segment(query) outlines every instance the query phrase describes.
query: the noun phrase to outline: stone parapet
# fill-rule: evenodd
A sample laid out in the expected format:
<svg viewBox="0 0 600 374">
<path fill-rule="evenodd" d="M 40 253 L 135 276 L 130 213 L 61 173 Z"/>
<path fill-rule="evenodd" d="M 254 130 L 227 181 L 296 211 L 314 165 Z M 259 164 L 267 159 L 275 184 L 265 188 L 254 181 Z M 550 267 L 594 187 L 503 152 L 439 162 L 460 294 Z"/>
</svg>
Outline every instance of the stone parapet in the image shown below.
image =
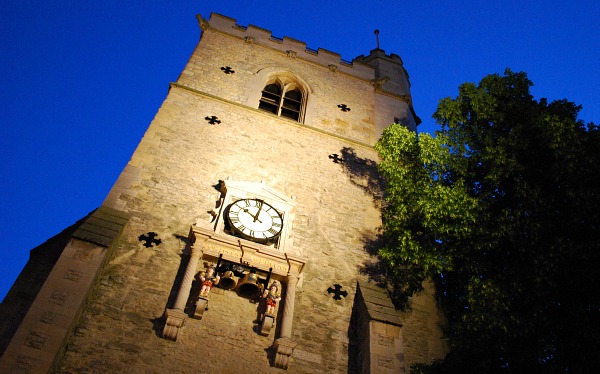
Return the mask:
<svg viewBox="0 0 600 374">
<path fill-rule="evenodd" d="M 355 61 L 349 62 L 342 59 L 340 54 L 322 48 L 314 49 L 307 48 L 306 43 L 286 36 L 282 38 L 274 37 L 271 31 L 263 28 L 252 25 L 245 27 L 237 24 L 235 19 L 220 15 L 216 13 L 212 13 L 209 20 L 203 19 L 201 15 L 196 15 L 204 31 L 208 31 L 212 30 L 221 32 L 244 39 L 247 43 L 259 44 L 279 51 L 289 56 L 301 59 L 327 67 L 331 65 L 335 65 L 335 70 L 341 72 L 354 76 L 358 78 L 368 80 L 373 79 L 374 75 L 374 68 L 359 61 Z"/>
</svg>

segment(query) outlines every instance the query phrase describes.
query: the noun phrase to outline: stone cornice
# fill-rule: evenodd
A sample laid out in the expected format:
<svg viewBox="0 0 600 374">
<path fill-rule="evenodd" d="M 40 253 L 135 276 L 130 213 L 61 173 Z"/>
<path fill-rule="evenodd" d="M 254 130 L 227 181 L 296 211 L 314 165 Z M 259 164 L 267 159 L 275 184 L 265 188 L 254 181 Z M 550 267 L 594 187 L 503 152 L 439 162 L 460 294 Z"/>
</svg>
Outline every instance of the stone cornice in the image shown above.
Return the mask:
<svg viewBox="0 0 600 374">
<path fill-rule="evenodd" d="M 275 250 L 268 247 L 245 240 L 222 234 L 217 233 L 211 230 L 196 226 L 191 226 L 189 235 L 190 243 L 195 243 L 200 239 L 200 249 L 203 253 L 203 258 L 211 257 L 215 259 L 220 257 L 225 260 L 261 270 L 265 272 L 272 271 L 273 274 L 281 277 L 285 277 L 289 274 L 300 274 L 303 270 L 307 260 L 304 258 Z"/>
</svg>

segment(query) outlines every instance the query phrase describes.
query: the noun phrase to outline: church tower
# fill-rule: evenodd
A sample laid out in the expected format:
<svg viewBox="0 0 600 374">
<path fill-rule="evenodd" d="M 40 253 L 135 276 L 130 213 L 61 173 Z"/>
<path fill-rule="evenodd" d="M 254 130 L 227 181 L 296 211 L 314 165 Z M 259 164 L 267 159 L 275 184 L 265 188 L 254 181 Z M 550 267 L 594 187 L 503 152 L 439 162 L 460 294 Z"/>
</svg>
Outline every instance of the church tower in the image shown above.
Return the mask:
<svg viewBox="0 0 600 374">
<path fill-rule="evenodd" d="M 410 314 L 396 312 L 385 291 L 370 283 L 365 269 L 376 260 L 368 245 L 376 238 L 380 221 L 381 190 L 375 167 L 378 155 L 373 147 L 385 126 L 397 121 L 416 131 L 419 120 L 412 107 L 408 75 L 399 56 L 376 49 L 349 62 L 330 50 L 309 50 L 304 42 L 286 37 L 280 39 L 258 26 L 239 26 L 234 19 L 213 13 L 208 20 L 198 16 L 202 37 L 179 78 L 170 85 L 170 91 L 131 158 L 101 207 L 32 252 L 30 261 L 5 299 L 1 312 L 5 316 L 0 334 L 0 372 L 61 372 L 121 372 L 260 373 L 268 372 L 313 373 L 407 373 L 410 364 L 443 357 L 444 350 L 433 300 L 424 296 Z"/>
</svg>

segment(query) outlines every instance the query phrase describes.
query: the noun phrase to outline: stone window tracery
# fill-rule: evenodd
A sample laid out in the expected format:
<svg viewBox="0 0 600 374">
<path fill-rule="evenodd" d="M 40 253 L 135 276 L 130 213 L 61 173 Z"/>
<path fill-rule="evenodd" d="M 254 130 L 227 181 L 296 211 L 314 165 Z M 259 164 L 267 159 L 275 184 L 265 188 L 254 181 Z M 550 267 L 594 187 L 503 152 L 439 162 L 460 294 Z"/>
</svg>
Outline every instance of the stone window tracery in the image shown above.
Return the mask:
<svg viewBox="0 0 600 374">
<path fill-rule="evenodd" d="M 271 78 L 263 88 L 258 107 L 260 109 L 274 114 L 278 116 L 289 118 L 301 122 L 304 112 L 304 106 L 306 99 L 303 88 L 291 78 L 279 76 L 279 77 Z"/>
</svg>

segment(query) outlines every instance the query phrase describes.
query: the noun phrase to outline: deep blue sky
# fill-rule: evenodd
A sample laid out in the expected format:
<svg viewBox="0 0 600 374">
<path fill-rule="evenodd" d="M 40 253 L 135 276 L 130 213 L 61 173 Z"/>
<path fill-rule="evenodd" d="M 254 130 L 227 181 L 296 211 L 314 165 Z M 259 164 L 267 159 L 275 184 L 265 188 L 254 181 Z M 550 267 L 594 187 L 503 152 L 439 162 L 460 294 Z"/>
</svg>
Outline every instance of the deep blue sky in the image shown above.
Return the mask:
<svg viewBox="0 0 600 374">
<path fill-rule="evenodd" d="M 527 73 L 535 85 L 532 90 L 536 98 L 568 99 L 584 106 L 579 116 L 587 122 L 600 122 L 600 6 L 598 0 L 580 1 L 532 0 L 522 1 L 345 1 L 307 0 L 295 2 L 132 0 L 80 1 L 0 0 L 0 240 L 0 300 L 4 296 L 28 259 L 29 251 L 99 206 L 122 170 L 167 93 L 169 82 L 175 81 L 199 39 L 200 31 L 194 16 L 199 13 L 208 18 L 212 11 L 234 18 L 242 25 L 252 24 L 270 30 L 278 37 L 289 36 L 305 42 L 311 49 L 324 48 L 341 54 L 344 59 L 350 60 L 377 47 L 373 31 L 379 28 L 381 48 L 400 55 L 410 75 L 415 111 L 424 120 L 420 132 L 432 132 L 437 128 L 431 117 L 441 97 L 456 96 L 458 84 L 468 81 L 477 82 L 488 73 L 502 73 L 506 67 Z"/>
</svg>

